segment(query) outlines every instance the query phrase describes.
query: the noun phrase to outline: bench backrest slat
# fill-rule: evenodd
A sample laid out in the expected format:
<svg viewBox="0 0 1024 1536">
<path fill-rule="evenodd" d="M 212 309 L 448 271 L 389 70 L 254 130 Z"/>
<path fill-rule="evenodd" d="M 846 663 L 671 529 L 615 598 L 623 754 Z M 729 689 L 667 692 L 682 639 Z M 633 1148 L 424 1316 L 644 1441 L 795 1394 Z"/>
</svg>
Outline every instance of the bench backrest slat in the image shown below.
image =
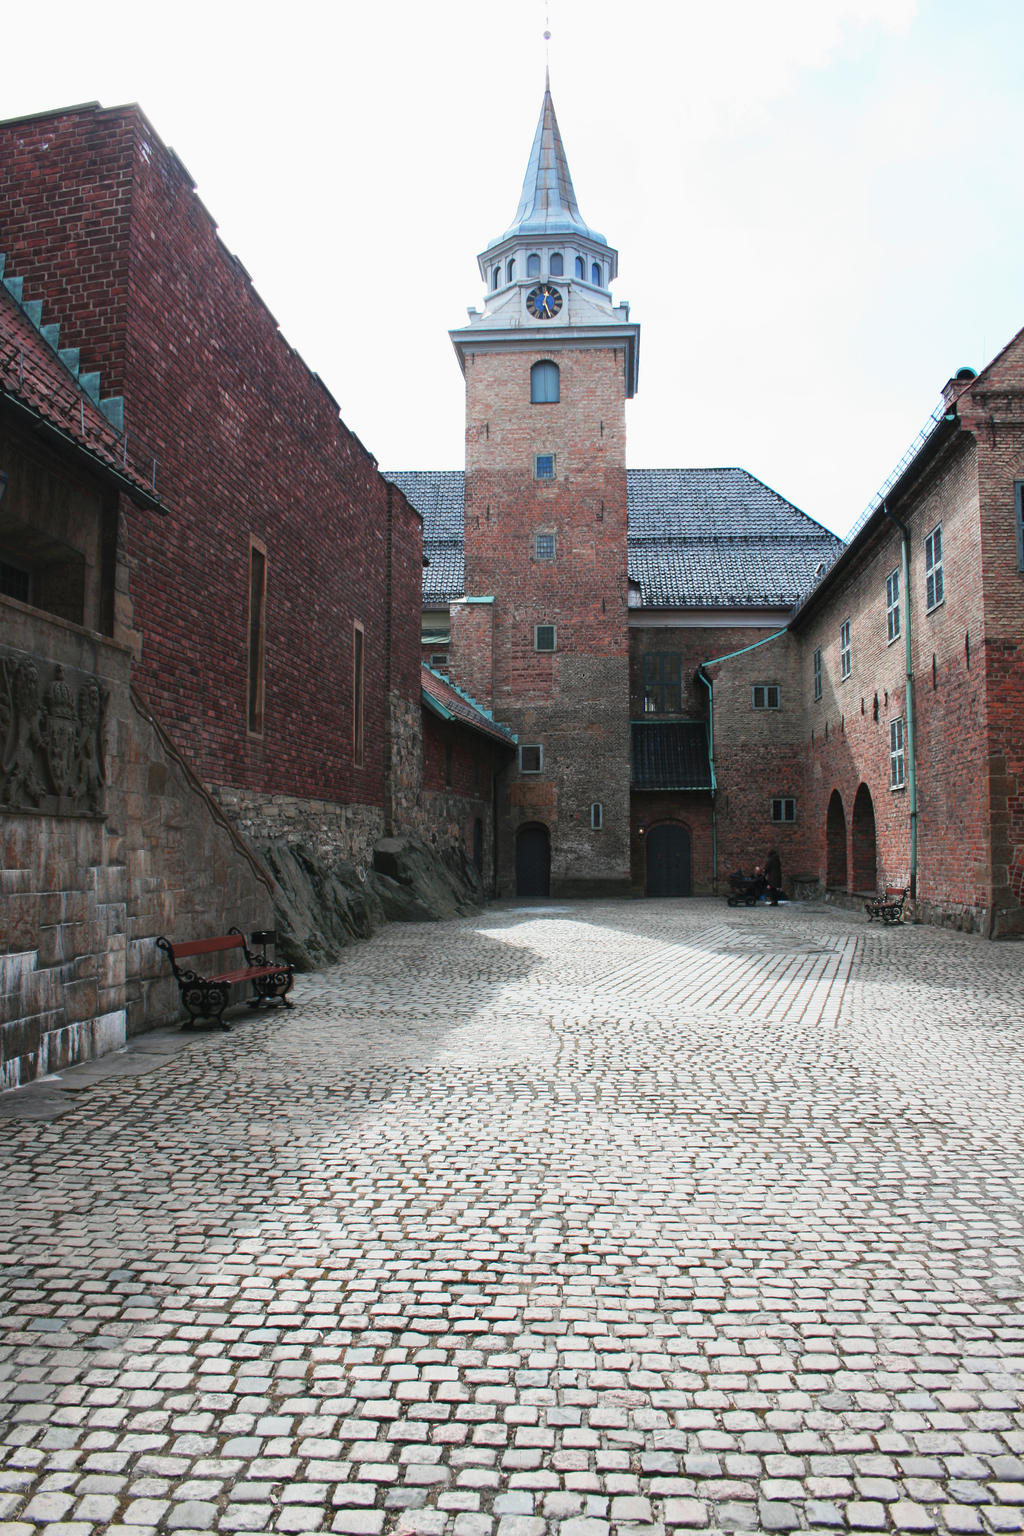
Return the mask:
<svg viewBox="0 0 1024 1536">
<path fill-rule="evenodd" d="M 172 943 L 175 959 L 194 955 L 244 948 L 244 937 L 240 935 L 226 935 L 204 940 L 187 943 Z"/>
</svg>

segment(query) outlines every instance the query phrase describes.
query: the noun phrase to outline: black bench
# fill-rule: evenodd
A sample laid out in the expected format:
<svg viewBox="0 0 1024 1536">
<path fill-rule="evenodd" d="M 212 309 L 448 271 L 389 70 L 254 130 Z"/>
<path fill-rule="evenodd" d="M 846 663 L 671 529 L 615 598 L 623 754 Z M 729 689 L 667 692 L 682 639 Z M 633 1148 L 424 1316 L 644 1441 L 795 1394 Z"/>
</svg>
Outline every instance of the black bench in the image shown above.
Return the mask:
<svg viewBox="0 0 1024 1536">
<path fill-rule="evenodd" d="M 887 886 L 884 891 L 864 904 L 869 921 L 877 917 L 885 924 L 895 924 L 902 923 L 905 903 L 910 894 L 909 887 Z"/>
<path fill-rule="evenodd" d="M 294 973 L 291 964 L 268 961 L 266 953 L 251 951 L 241 931 L 234 927 L 225 935 L 188 943 L 175 943 L 162 936 L 157 938 L 156 944 L 167 956 L 178 984 L 182 1003 L 190 1015 L 187 1027 L 192 1027 L 198 1017 L 214 1019 L 225 1031 L 231 1027 L 223 1019 L 223 1013 L 228 1004 L 231 986 L 240 983 L 250 982 L 255 996 L 246 1000 L 249 1007 L 257 1007 L 276 999 L 286 1007 L 292 1006 L 286 995 L 293 985 Z M 202 955 L 221 956 L 231 951 L 242 951 L 245 964 L 229 970 L 214 968 L 225 963 L 220 959 L 210 962 L 210 974 L 179 966 L 179 961 Z"/>
</svg>

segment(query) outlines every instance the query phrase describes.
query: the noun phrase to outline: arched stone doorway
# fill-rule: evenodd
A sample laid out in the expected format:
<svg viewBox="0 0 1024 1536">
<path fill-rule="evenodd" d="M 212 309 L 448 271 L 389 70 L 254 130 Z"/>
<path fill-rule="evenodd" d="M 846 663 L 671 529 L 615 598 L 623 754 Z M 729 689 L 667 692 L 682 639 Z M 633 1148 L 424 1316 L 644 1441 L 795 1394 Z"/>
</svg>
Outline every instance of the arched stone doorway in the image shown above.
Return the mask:
<svg viewBox="0 0 1024 1536">
<path fill-rule="evenodd" d="M 840 794 L 836 789 L 830 798 L 827 815 L 826 836 L 827 850 L 826 887 L 846 890 L 848 885 L 847 866 L 847 830 L 845 812 Z"/>
<path fill-rule="evenodd" d="M 691 837 L 688 827 L 675 823 L 663 823 L 650 828 L 646 840 L 646 894 L 651 897 L 689 896 L 692 892 L 691 861 Z"/>
<path fill-rule="evenodd" d="M 852 850 L 852 886 L 856 892 L 873 892 L 877 890 L 876 831 L 872 797 L 866 784 L 862 782 L 857 791 L 851 816 Z"/>
<path fill-rule="evenodd" d="M 515 853 L 516 897 L 533 898 L 545 898 L 549 895 L 550 879 L 550 837 L 547 827 L 538 823 L 531 823 L 520 827 L 516 836 Z"/>
</svg>

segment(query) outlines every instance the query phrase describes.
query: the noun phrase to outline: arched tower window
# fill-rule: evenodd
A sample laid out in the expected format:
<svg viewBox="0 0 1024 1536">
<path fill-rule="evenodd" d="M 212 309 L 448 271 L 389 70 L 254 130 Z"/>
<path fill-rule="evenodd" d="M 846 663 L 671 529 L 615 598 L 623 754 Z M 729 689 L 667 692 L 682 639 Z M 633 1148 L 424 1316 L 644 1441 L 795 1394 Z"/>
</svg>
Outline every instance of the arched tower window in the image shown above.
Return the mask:
<svg viewBox="0 0 1024 1536">
<path fill-rule="evenodd" d="M 527 277 L 538 277 L 540 274 L 540 255 L 537 253 L 530 253 L 527 258 L 527 266 L 526 273 Z"/>
<path fill-rule="evenodd" d="M 559 251 L 551 255 L 550 260 L 550 276 L 562 276 L 564 268 L 563 257 Z"/>
<path fill-rule="evenodd" d="M 591 270 L 591 280 L 594 285 L 598 286 L 602 286 L 602 269 L 598 263 L 593 263 Z"/>
<path fill-rule="evenodd" d="M 492 288 L 496 289 L 500 286 L 501 272 L 500 266 L 496 266 L 493 270 L 492 277 Z"/>
<path fill-rule="evenodd" d="M 507 262 L 506 280 L 509 282 L 513 281 L 515 274 L 515 261 L 513 257 Z"/>
<path fill-rule="evenodd" d="M 531 403 L 557 403 L 560 398 L 560 379 L 558 365 L 551 361 L 545 360 L 532 364 L 530 376 L 530 395 Z"/>
<path fill-rule="evenodd" d="M 578 279 L 585 279 L 586 272 L 584 258 L 578 254 L 575 260 L 575 274 Z"/>
</svg>

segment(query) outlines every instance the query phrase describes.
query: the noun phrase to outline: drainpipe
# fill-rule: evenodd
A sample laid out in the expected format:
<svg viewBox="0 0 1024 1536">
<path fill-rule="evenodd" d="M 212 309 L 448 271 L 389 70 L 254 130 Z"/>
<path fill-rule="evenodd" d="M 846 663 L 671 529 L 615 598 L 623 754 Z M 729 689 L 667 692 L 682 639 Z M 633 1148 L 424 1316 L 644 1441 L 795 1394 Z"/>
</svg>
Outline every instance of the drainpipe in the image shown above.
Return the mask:
<svg viewBox="0 0 1024 1536">
<path fill-rule="evenodd" d="M 712 866 L 713 884 L 717 889 L 717 824 L 716 805 L 717 783 L 715 770 L 714 743 L 713 690 L 712 680 L 705 674 L 704 667 L 738 657 L 769 643 L 787 633 L 787 629 L 782 629 L 748 646 L 722 656 L 709 659 L 700 663 L 697 670 L 697 675 L 701 682 L 707 687 L 709 708 L 708 723 L 708 745 L 711 788 L 712 826 Z"/>
<path fill-rule="evenodd" d="M 901 576 L 905 598 L 906 617 L 905 636 L 905 686 L 907 730 L 908 788 L 910 799 L 910 863 L 909 882 L 911 899 L 916 901 L 918 858 L 918 811 L 913 681 L 911 595 L 909 565 L 910 533 L 906 524 L 891 511 L 887 503 L 883 501 L 882 512 L 899 528 L 901 539 Z"/>
<path fill-rule="evenodd" d="M 717 865 L 718 861 L 716 799 L 717 784 L 715 771 L 714 746 L 713 688 L 712 681 L 705 673 L 702 662 L 697 668 L 697 677 L 706 686 L 708 693 L 708 747 L 710 778 L 712 846 L 712 869 L 713 889 L 717 895 Z"/>
</svg>

